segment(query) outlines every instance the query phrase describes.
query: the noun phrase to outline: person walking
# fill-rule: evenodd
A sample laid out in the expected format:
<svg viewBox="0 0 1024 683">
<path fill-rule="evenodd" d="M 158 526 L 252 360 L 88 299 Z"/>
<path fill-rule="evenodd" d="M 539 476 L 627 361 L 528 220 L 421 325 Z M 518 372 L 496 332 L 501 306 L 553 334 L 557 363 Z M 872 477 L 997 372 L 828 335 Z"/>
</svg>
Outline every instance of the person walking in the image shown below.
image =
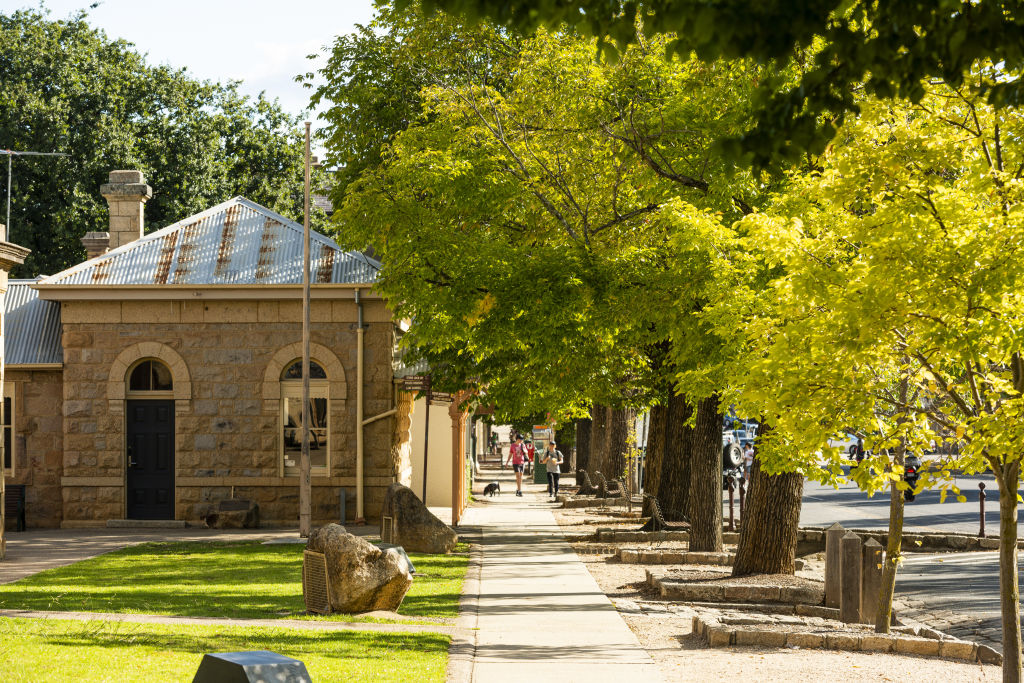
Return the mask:
<svg viewBox="0 0 1024 683">
<path fill-rule="evenodd" d="M 743 458 L 744 468 L 744 477 L 749 483 L 751 474 L 754 457 L 754 448 L 752 443 L 748 443 L 745 449 Z"/>
<path fill-rule="evenodd" d="M 540 461 L 540 463 L 546 465 L 547 470 L 548 488 L 549 500 L 553 501 L 557 499 L 559 485 L 560 471 L 560 466 L 564 460 L 563 454 L 557 448 L 555 442 L 549 441 Z"/>
<path fill-rule="evenodd" d="M 510 454 L 505 464 L 511 463 L 516 475 L 516 496 L 522 497 L 522 483 L 525 458 L 525 450 L 523 446 L 523 440 L 521 435 L 516 435 L 515 439 L 510 448 Z"/>
</svg>

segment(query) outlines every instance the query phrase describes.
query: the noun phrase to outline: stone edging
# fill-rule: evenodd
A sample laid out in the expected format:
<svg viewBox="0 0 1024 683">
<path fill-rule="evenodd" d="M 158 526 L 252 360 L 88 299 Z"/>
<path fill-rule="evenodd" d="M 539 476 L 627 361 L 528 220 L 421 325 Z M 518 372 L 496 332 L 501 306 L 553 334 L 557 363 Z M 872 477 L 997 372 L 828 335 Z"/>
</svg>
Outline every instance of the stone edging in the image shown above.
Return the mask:
<svg viewBox="0 0 1024 683">
<path fill-rule="evenodd" d="M 461 534 L 464 540 L 470 541 L 470 555 L 459 603 L 459 614 L 455 622 L 460 631 L 452 633 L 448 653 L 448 661 L 446 671 L 446 681 L 456 683 L 470 683 L 473 679 L 474 666 L 477 643 L 479 612 L 479 603 L 483 554 L 482 537 L 482 529 L 463 530 Z"/>
<path fill-rule="evenodd" d="M 623 498 L 611 498 L 601 499 L 591 498 L 571 499 L 567 498 L 561 501 L 563 509 L 600 507 L 619 506 L 626 506 L 628 501 Z"/>
<path fill-rule="evenodd" d="M 999 546 L 998 538 L 980 538 L 975 535 L 952 533 L 921 532 L 923 533 L 903 533 L 902 544 L 904 552 L 928 549 L 963 551 L 996 550 Z M 814 544 L 818 544 L 824 549 L 826 528 L 814 527 L 804 527 L 798 531 L 798 542 Z M 875 539 L 885 548 L 889 536 L 886 531 L 859 529 L 845 529 L 861 536 L 862 540 Z M 1018 541 L 1018 548 L 1024 549 L 1024 538 Z"/>
<path fill-rule="evenodd" d="M 939 657 L 993 664 L 1002 664 L 1002 656 L 992 648 L 967 641 L 950 638 L 940 639 L 901 634 L 884 634 L 820 633 L 793 631 L 745 629 L 736 624 L 725 624 L 709 615 L 698 615 L 693 617 L 693 632 L 701 637 L 711 647 L 748 646 L 810 648 L 851 651 L 877 652 Z"/>
<path fill-rule="evenodd" d="M 675 581 L 667 577 L 657 576 L 647 569 L 647 584 L 658 590 L 662 598 L 690 602 L 712 602 L 716 603 L 741 602 L 776 603 L 820 605 L 824 602 L 824 583 L 820 586 L 776 586 L 754 585 L 732 585 L 716 583 Z"/>
</svg>

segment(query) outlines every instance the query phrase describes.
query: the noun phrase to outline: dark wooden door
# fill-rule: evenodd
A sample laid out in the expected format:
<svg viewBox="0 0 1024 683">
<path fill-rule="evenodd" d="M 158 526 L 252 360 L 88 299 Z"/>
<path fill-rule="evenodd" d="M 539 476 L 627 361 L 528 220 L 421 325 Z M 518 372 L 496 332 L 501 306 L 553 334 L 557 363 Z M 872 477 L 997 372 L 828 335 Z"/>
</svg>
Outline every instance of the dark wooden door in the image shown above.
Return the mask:
<svg viewBox="0 0 1024 683">
<path fill-rule="evenodd" d="M 174 519 L 174 400 L 128 400 L 127 405 L 127 458 L 127 518 L 132 519 Z"/>
</svg>

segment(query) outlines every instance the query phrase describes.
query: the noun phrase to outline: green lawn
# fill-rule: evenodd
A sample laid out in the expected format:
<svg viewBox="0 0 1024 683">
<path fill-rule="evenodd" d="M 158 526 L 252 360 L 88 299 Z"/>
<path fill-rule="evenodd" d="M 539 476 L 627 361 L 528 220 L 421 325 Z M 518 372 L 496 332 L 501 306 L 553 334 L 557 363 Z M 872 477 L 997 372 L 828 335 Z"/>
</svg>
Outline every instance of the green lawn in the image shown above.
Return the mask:
<svg viewBox="0 0 1024 683">
<path fill-rule="evenodd" d="M 218 543 L 192 542 L 184 543 L 148 543 L 116 551 L 61 568 L 45 571 L 12 584 L 0 585 L 0 608 L 247 618 L 294 618 L 304 615 L 301 584 L 302 544 L 264 545 L 257 542 Z M 453 555 L 410 554 L 417 570 L 413 584 L 398 612 L 409 618 L 437 617 L 454 618 L 458 613 L 458 602 L 468 561 L 468 546 L 461 543 Z"/>
<path fill-rule="evenodd" d="M 0 660 L 3 683 L 50 681 L 191 681 L 204 653 L 250 650 L 269 650 L 304 661 L 313 681 L 444 681 L 449 636 L 431 633 L 377 633 L 361 631 L 327 632 L 277 628 L 253 628 L 121 623 L 101 621 L 85 622 L 0 618 Z"/>
</svg>

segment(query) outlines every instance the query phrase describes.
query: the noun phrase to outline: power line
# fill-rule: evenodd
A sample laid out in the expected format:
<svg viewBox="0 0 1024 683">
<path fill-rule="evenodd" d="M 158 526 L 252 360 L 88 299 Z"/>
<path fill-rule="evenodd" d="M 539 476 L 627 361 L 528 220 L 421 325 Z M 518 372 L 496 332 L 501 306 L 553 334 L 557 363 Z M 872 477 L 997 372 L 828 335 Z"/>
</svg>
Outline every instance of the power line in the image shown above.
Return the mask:
<svg viewBox="0 0 1024 683">
<path fill-rule="evenodd" d="M 0 150 L 0 155 L 8 155 L 7 192 L 6 222 L 4 230 L 0 230 L 0 240 L 6 241 L 11 229 L 10 219 L 11 201 L 12 160 L 14 156 L 47 156 L 66 157 L 71 155 L 65 153 L 61 153 L 26 151 Z"/>
</svg>

